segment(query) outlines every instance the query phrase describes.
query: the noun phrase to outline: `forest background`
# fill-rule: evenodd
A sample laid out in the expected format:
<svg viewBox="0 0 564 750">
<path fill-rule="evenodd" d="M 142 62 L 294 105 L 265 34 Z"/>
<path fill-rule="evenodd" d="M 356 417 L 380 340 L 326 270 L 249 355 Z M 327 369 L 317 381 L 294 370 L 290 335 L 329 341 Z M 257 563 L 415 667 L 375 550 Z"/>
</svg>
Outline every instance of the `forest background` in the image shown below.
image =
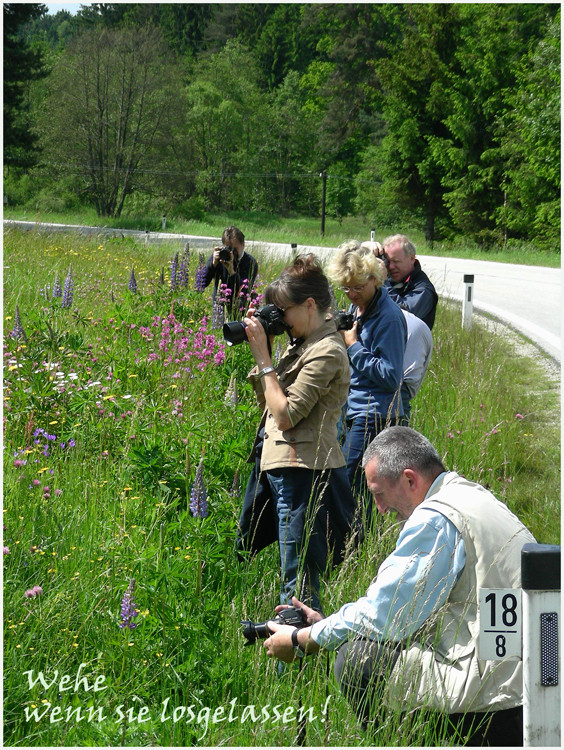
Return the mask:
<svg viewBox="0 0 564 750">
<path fill-rule="evenodd" d="M 281 679 L 262 648 L 245 648 L 239 621 L 268 619 L 278 598 L 279 564 L 277 548 L 242 564 L 233 548 L 250 451 L 260 414 L 244 377 L 252 363 L 249 347 L 225 347 L 210 317 L 212 291 L 197 288 L 205 258 L 185 248 L 137 243 L 126 237 L 54 235 L 4 229 L 4 415 L 4 738 L 9 746 L 462 746 L 464 738 L 436 739 L 428 720 L 382 711 L 381 728 L 364 734 L 329 674 L 331 661 L 311 658 Z M 558 4 L 92 4 L 75 14 L 48 15 L 42 4 L 6 3 L 4 16 L 4 215 L 20 212 L 37 220 L 96 212 L 102 222 L 131 226 L 149 216 L 204 225 L 210 216 L 255 222 L 318 220 L 325 182 L 327 213 L 346 239 L 351 226 L 403 229 L 454 249 L 474 243 L 492 258 L 495 251 L 558 257 L 560 229 L 560 12 Z M 413 426 L 431 439 L 450 468 L 482 483 L 523 519 L 540 543 L 560 543 L 560 453 L 559 382 L 546 378 L 540 358 L 523 356 L 522 345 L 481 325 L 461 330 L 459 309 L 442 299 L 434 331 L 433 361 L 412 412 Z M 398 537 L 393 518 L 374 522 L 366 542 L 325 578 L 323 610 L 330 613 L 365 590 Z M 283 264 L 261 254 L 259 293 Z M 107 683 L 101 695 L 64 684 L 79 677 Z M 298 708 L 313 713 L 300 724 Z"/>
<path fill-rule="evenodd" d="M 327 215 L 340 222 L 352 215 L 365 217 L 367 226 L 393 226 L 420 231 L 431 248 L 434 241 L 473 242 L 485 250 L 496 247 L 560 251 L 560 8 L 558 3 L 346 4 L 284 4 L 92 3 L 72 15 L 64 11 L 48 16 L 46 5 L 4 3 L 4 210 L 20 205 L 36 214 L 74 212 L 93 207 L 102 218 L 160 215 L 200 221 L 209 212 L 251 212 L 290 217 L 320 215 L 324 189 Z"/>
</svg>

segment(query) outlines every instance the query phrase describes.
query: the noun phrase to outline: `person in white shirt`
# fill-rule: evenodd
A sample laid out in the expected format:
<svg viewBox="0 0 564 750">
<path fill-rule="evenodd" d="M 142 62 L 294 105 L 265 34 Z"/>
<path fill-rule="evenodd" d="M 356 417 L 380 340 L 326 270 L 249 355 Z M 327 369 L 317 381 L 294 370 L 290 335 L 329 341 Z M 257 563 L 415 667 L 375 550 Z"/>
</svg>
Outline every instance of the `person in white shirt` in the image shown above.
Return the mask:
<svg viewBox="0 0 564 750">
<path fill-rule="evenodd" d="M 404 369 L 401 390 L 401 395 L 405 418 L 409 419 L 411 412 L 411 401 L 419 391 L 429 366 L 433 348 L 433 339 L 431 331 L 425 322 L 407 310 L 402 310 L 407 326 L 407 339 L 403 365 Z"/>
<path fill-rule="evenodd" d="M 366 595 L 326 617 L 294 600 L 292 604 L 303 608 L 309 626 L 300 629 L 270 621 L 271 636 L 263 643 L 268 655 L 287 662 L 321 649 L 338 650 L 335 671 L 339 684 L 364 726 L 377 723 L 381 712 L 393 707 L 403 712 L 426 711 L 448 720 L 447 733 L 466 744 L 522 745 L 522 662 L 517 658 L 493 662 L 480 659 L 477 652 L 478 624 L 477 596 L 480 588 L 518 588 L 520 584 L 520 560 L 522 545 L 536 541 L 528 530 L 508 508 L 483 487 L 445 469 L 436 450 L 426 438 L 409 427 L 395 426 L 383 430 L 367 448 L 363 460 L 367 483 L 379 513 L 393 512 L 404 522 L 395 550 L 382 564 Z"/>
</svg>

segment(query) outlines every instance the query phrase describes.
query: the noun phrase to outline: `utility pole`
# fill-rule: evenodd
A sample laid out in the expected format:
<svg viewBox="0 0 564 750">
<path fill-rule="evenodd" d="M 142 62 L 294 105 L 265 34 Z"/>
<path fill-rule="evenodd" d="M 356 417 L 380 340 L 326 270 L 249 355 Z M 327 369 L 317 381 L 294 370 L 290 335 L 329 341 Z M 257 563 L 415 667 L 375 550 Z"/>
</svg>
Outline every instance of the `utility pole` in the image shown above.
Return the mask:
<svg viewBox="0 0 564 750">
<path fill-rule="evenodd" d="M 324 237 L 325 229 L 325 218 L 326 196 L 326 188 L 327 174 L 325 170 L 318 175 L 322 178 L 322 195 L 321 218 L 321 236 Z"/>
</svg>

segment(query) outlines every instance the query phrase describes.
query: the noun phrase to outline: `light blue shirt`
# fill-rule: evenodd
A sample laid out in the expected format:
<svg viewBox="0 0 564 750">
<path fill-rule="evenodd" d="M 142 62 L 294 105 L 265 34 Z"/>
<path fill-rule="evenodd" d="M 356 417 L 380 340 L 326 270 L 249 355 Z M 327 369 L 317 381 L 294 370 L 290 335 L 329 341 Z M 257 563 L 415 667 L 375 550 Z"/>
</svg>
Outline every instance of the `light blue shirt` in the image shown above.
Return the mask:
<svg viewBox="0 0 564 750">
<path fill-rule="evenodd" d="M 339 611 L 312 626 L 310 637 L 321 646 L 328 649 L 336 649 L 343 643 L 357 636 L 373 640 L 402 641 L 415 633 L 434 611 L 444 604 L 463 570 L 466 560 L 463 539 L 452 522 L 436 510 L 419 508 L 415 520 L 409 519 L 405 522 L 394 551 L 382 564 L 375 579 L 369 587 L 365 596 L 352 603 L 345 604 Z M 428 491 L 427 496 L 431 493 L 435 484 L 445 474 L 441 474 Z"/>
</svg>

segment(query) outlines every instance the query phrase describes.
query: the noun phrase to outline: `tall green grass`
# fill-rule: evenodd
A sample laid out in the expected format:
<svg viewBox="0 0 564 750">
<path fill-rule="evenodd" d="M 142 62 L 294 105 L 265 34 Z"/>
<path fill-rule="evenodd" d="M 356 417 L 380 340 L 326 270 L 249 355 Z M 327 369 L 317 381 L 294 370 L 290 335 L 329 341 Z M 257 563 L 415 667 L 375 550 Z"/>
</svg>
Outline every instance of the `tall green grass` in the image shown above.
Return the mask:
<svg viewBox="0 0 564 750">
<path fill-rule="evenodd" d="M 330 674 L 332 655 L 307 660 L 301 672 L 295 665 L 281 677 L 260 646 L 243 647 L 240 619 L 268 619 L 278 601 L 279 563 L 274 547 L 243 563 L 234 554 L 236 525 L 249 468 L 247 460 L 259 414 L 244 374 L 253 362 L 245 344 L 226 351 L 223 363 L 213 362 L 222 347 L 221 337 L 207 339 L 208 357 L 189 361 L 190 373 L 167 361 L 159 346 L 164 321 L 172 315 L 181 335 L 193 341 L 211 311 L 211 293 L 193 290 L 198 257 L 190 257 L 189 285 L 171 291 L 169 270 L 174 248 L 148 247 L 125 240 L 89 240 L 73 236 L 10 231 L 4 233 L 5 468 L 4 473 L 4 609 L 4 742 L 14 746 L 77 745 L 190 745 L 291 746 L 300 732 L 300 706 L 305 716 L 306 742 L 310 746 L 432 745 L 427 724 L 408 726 L 392 713 L 376 735 L 363 733 Z M 459 310 L 441 302 L 434 330 L 435 348 L 429 373 L 413 407 L 413 426 L 431 438 L 448 466 L 488 486 L 522 518 L 540 542 L 560 543 L 559 492 L 560 441 L 558 385 L 546 377 L 540 362 L 520 356 L 511 343 L 476 325 L 470 332 L 461 330 Z M 325 613 L 363 594 L 398 535 L 395 520 L 378 518 L 364 544 L 328 575 L 322 592 Z M 196 467 L 202 459 L 208 496 L 208 517 L 194 517 L 188 508 Z M 120 628 L 120 602 L 131 577 L 136 580 L 137 629 Z M 75 285 L 73 303 L 67 310 L 51 295 L 56 272 L 62 285 L 71 266 Z M 280 265 L 259 257 L 263 284 L 280 272 Z M 98 677 L 100 690 L 73 689 L 80 665 L 91 689 Z M 27 340 L 11 338 L 17 304 Z M 29 684 L 27 671 L 43 672 L 48 686 Z M 132 266 L 139 286 L 136 295 L 126 289 Z M 202 335 L 218 335 L 206 321 Z M 25 598 L 34 585 L 43 593 Z M 238 383 L 236 404 L 229 388 Z M 158 282 L 164 266 L 165 284 Z"/>
<path fill-rule="evenodd" d="M 459 238 L 452 240 L 438 240 L 431 246 L 427 244 L 422 230 L 409 226 L 373 226 L 366 217 L 347 216 L 338 221 L 330 217 L 326 218 L 323 237 L 321 233 L 321 217 L 289 216 L 285 217 L 255 212 L 234 211 L 226 213 L 205 214 L 197 219 L 186 220 L 181 216 L 167 216 L 166 221 L 166 232 L 203 236 L 220 237 L 225 227 L 234 224 L 241 227 L 247 239 L 257 241 L 316 246 L 335 247 L 352 238 L 367 240 L 373 227 L 377 241 L 400 232 L 408 235 L 415 244 L 420 255 L 433 255 L 552 267 L 560 267 L 560 248 L 556 247 L 552 252 L 538 249 L 534 243 L 511 240 L 505 245 L 485 248 L 474 242 Z M 162 231 L 162 215 L 124 215 L 118 219 L 97 216 L 93 209 L 61 214 L 48 211 L 34 212 L 11 206 L 4 211 L 4 218 L 48 223 L 77 224 L 157 232 Z"/>
</svg>

